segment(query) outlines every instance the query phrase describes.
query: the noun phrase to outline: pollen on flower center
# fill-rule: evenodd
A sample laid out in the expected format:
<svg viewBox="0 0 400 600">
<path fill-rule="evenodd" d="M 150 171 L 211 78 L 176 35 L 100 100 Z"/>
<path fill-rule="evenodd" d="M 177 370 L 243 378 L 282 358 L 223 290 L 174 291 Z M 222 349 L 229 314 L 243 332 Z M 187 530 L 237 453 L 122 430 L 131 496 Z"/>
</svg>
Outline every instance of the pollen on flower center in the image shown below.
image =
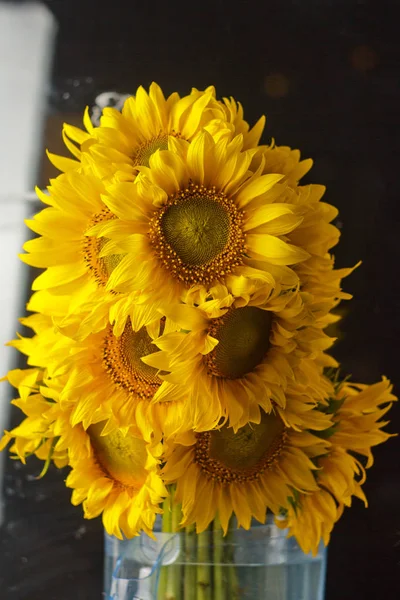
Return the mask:
<svg viewBox="0 0 400 600">
<path fill-rule="evenodd" d="M 164 207 L 155 212 L 150 222 L 149 238 L 157 257 L 168 271 L 178 280 L 188 285 L 193 285 L 199 283 L 208 284 L 228 274 L 236 267 L 242 264 L 246 249 L 245 242 L 245 235 L 242 229 L 243 214 L 225 194 L 214 189 L 208 189 L 200 185 L 191 184 L 188 188 L 171 197 Z"/>
<path fill-rule="evenodd" d="M 121 336 L 119 337 L 114 336 L 110 325 L 104 340 L 103 353 L 103 363 L 107 372 L 109 373 L 114 383 L 131 393 L 145 399 L 151 399 L 162 382 L 157 375 L 157 369 L 144 363 L 141 358 L 158 351 L 156 347 L 152 344 L 152 340 L 145 327 L 141 328 L 138 332 L 133 331 L 129 320 Z"/>
<path fill-rule="evenodd" d="M 235 434 L 232 428 L 224 426 L 219 430 L 210 431 L 196 434 L 197 440 L 195 446 L 195 461 L 201 468 L 207 477 L 223 483 L 242 482 L 256 479 L 274 464 L 282 452 L 286 437 L 286 429 L 280 418 L 273 413 L 269 414 L 263 412 L 260 424 L 250 423 L 241 428 Z"/>
<path fill-rule="evenodd" d="M 149 165 L 150 158 L 155 151 L 160 150 L 168 150 L 168 134 L 160 134 L 160 135 L 149 140 L 141 144 L 134 154 L 133 159 L 134 166 L 139 166 L 139 165 L 148 167 Z M 171 135 L 178 137 L 180 136 L 174 132 L 171 132 Z"/>
<path fill-rule="evenodd" d="M 232 379 L 239 378 L 252 371 L 257 365 L 261 363 L 269 349 L 269 337 L 272 320 L 272 313 L 253 306 L 248 306 L 237 309 L 233 308 L 222 317 L 213 320 L 207 333 L 219 341 L 218 345 L 208 354 L 204 358 L 209 374 L 218 377 Z"/>
<path fill-rule="evenodd" d="M 163 216 L 161 222 L 162 230 L 165 238 L 183 261 L 189 265 L 201 265 L 205 264 L 217 256 L 224 249 L 229 237 L 229 217 L 225 207 L 206 196 L 199 195 L 187 199 L 184 203 L 170 206 Z"/>
<path fill-rule="evenodd" d="M 147 458 L 146 449 L 144 441 L 128 433 L 124 436 L 120 430 L 116 430 L 105 436 L 100 435 L 105 423 L 103 422 L 89 426 L 88 433 L 97 463 L 107 476 L 126 486 L 140 488 L 142 481 L 145 481 L 147 473 L 144 467 Z"/>
<path fill-rule="evenodd" d="M 95 236 L 86 236 L 84 241 L 83 252 L 84 260 L 90 271 L 100 286 L 105 287 L 109 277 L 114 268 L 118 265 L 122 258 L 122 255 L 112 255 L 101 257 L 99 255 L 103 247 L 109 240 L 103 237 L 99 238 Z M 115 218 L 112 212 L 107 207 L 93 216 L 88 226 L 88 229 L 99 223 L 105 222 Z"/>
</svg>

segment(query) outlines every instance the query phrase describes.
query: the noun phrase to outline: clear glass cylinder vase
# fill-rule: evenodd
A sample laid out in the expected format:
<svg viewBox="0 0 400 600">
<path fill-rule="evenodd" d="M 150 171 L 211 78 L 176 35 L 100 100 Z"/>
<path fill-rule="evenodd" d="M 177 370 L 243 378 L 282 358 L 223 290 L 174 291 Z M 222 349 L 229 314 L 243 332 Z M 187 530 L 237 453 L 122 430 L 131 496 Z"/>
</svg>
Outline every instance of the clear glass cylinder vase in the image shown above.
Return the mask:
<svg viewBox="0 0 400 600">
<path fill-rule="evenodd" d="M 154 540 L 143 534 L 131 540 L 119 540 L 105 533 L 104 595 L 107 600 L 223 600 L 243 599 L 292 600 L 324 600 L 327 552 L 322 543 L 316 556 L 304 555 L 294 538 L 286 538 L 287 531 L 279 529 L 271 520 L 264 525 L 253 525 L 248 531 L 241 529 L 231 529 L 224 538 L 221 532 L 216 535 L 212 528 L 199 536 L 194 532 L 164 533 L 156 530 Z"/>
</svg>

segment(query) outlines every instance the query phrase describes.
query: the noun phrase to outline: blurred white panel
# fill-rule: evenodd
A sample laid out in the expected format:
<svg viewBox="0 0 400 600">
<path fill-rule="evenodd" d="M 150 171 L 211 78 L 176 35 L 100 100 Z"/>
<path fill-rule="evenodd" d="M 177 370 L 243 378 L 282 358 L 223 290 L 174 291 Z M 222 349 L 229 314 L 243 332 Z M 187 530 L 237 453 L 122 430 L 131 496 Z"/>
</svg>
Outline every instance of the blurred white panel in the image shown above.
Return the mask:
<svg viewBox="0 0 400 600">
<path fill-rule="evenodd" d="M 38 3 L 24 3 L 20 5 L 5 4 L 0 2 L 0 125 L 2 143 L 1 147 L 0 176 L 2 196 L 8 192 L 24 192 L 31 189 L 35 179 L 38 162 L 38 152 L 43 126 L 43 115 L 45 98 L 47 91 L 55 29 L 54 19 L 46 7 Z"/>
<path fill-rule="evenodd" d="M 1 134 L 0 157 L 0 377 L 14 366 L 15 357 L 12 349 L 4 347 L 4 343 L 16 335 L 18 313 L 23 307 L 22 295 L 24 291 L 23 279 L 26 274 L 26 267 L 20 263 L 17 256 L 28 233 L 23 222 L 29 210 L 29 204 L 24 197 L 34 187 L 40 155 L 47 93 L 56 27 L 53 15 L 40 3 L 24 3 L 20 5 L 5 4 L 0 1 L 0 130 Z M 9 391 L 3 382 L 0 386 L 0 432 L 7 426 Z M 2 462 L 0 456 L 0 476 Z"/>
</svg>

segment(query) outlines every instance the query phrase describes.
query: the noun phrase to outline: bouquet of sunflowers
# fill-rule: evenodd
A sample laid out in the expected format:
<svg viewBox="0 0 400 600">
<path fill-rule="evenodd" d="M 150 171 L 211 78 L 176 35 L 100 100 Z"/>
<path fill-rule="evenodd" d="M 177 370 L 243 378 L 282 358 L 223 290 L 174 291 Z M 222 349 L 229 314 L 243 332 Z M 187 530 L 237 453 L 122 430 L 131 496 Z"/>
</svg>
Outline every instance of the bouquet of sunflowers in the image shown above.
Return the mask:
<svg viewBox="0 0 400 600">
<path fill-rule="evenodd" d="M 372 460 L 371 447 L 388 439 L 382 419 L 395 399 L 388 379 L 369 386 L 340 379 L 337 362 L 328 352 L 334 340 L 324 329 L 338 320 L 335 310 L 341 300 L 351 298 L 341 289 L 341 281 L 356 267 L 336 270 L 331 250 L 338 242 L 340 232 L 332 223 L 338 210 L 322 201 L 324 186 L 298 184 L 313 164 L 288 147 L 259 144 L 264 117 L 250 130 L 241 105 L 232 99 L 217 100 L 214 86 L 182 97 L 175 92 L 167 98 L 154 82 L 147 93 L 141 86 L 120 111 L 105 107 L 98 127 L 94 127 L 86 110 L 83 130 L 65 124 L 62 135 L 73 159 L 49 154 L 50 160 L 62 173 L 37 195 L 46 207 L 26 224 L 39 236 L 25 244 L 23 262 L 43 270 L 35 280 L 24 323 L 34 334 L 10 343 L 28 357 L 28 368 L 11 371 L 6 378 L 19 392 L 15 404 L 27 415 L 20 425 L 3 436 L 1 448 L 11 442 L 10 453 L 23 462 L 33 453 L 44 462 L 43 474 L 51 463 L 70 469 L 65 484 L 72 489 L 72 504 L 82 504 L 86 519 L 101 515 L 107 532 L 120 538 L 152 533 L 157 514 L 162 516 L 165 531 L 216 532 L 225 535 L 234 517 L 237 527 L 250 528 L 253 519 L 263 523 L 270 512 L 306 552 L 316 552 L 321 539 L 327 544 L 333 527 L 354 495 L 366 503 L 362 485 Z"/>
</svg>

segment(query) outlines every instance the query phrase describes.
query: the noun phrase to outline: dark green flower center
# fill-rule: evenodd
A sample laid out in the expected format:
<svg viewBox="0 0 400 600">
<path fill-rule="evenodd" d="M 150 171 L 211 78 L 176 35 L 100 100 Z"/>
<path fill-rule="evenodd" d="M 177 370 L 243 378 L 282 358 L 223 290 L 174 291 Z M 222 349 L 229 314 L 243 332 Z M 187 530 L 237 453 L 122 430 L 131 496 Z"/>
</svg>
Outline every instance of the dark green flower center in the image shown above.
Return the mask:
<svg viewBox="0 0 400 600">
<path fill-rule="evenodd" d="M 205 359 L 210 374 L 220 377 L 231 379 L 240 378 L 250 372 L 263 361 L 270 345 L 269 338 L 272 320 L 272 313 L 256 307 L 247 307 L 232 309 L 219 319 L 215 319 L 209 329 L 209 334 L 218 340 L 218 344 L 210 354 L 206 355 Z"/>
<path fill-rule="evenodd" d="M 105 436 L 100 435 L 106 422 L 105 421 L 92 425 L 88 429 L 91 445 L 94 451 L 97 462 L 107 476 L 125 485 L 132 487 L 141 486 L 141 482 L 146 480 L 147 473 L 145 467 L 147 456 L 145 442 L 141 439 L 129 434 L 123 435 L 120 430 L 116 430 Z"/>
<path fill-rule="evenodd" d="M 170 206 L 164 214 L 161 221 L 161 226 L 165 239 L 184 263 L 195 266 L 205 265 L 223 251 L 229 239 L 229 216 L 226 210 L 221 204 L 206 196 L 193 196 L 180 204 Z"/>
<path fill-rule="evenodd" d="M 148 235 L 155 255 L 161 264 L 173 277 L 187 286 L 199 284 L 206 285 L 222 279 L 243 263 L 243 258 L 246 252 L 245 235 L 242 228 L 243 214 L 236 206 L 234 202 L 222 192 L 218 192 L 214 187 L 209 189 L 191 182 L 188 187 L 169 198 L 167 203 L 153 214 Z"/>
<path fill-rule="evenodd" d="M 195 460 L 209 477 L 223 482 L 238 482 L 256 479 L 274 463 L 282 452 L 286 435 L 286 430 L 280 418 L 273 413 L 269 414 L 262 412 L 260 423 L 250 423 L 241 428 L 235 433 L 231 427 L 224 426 L 219 430 L 197 434 L 197 440 L 195 450 Z"/>
</svg>

